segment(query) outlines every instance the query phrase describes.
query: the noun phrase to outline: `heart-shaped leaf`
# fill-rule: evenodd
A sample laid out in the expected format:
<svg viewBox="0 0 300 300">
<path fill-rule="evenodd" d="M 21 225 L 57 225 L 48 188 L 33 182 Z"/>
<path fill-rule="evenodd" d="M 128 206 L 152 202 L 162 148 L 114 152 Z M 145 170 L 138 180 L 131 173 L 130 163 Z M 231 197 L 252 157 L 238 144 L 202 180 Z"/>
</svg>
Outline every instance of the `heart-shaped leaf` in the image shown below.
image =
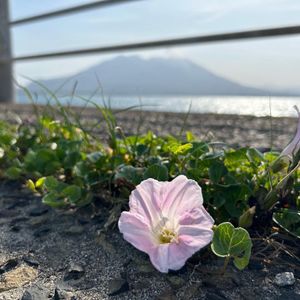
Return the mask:
<svg viewBox="0 0 300 300">
<path fill-rule="evenodd" d="M 241 270 L 245 268 L 248 265 L 251 253 L 252 243 L 249 233 L 245 229 L 240 227 L 236 228 L 229 222 L 219 224 L 214 231 L 213 241 L 211 245 L 212 250 L 217 256 L 222 257 L 232 257 L 234 261 L 234 265 Z"/>
</svg>

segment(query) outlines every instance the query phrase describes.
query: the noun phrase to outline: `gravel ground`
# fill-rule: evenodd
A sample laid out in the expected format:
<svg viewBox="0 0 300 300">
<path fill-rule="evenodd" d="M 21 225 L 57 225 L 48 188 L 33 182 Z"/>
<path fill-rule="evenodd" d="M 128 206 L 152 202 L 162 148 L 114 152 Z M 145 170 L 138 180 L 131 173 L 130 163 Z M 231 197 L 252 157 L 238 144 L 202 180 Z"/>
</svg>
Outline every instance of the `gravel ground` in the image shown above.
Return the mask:
<svg viewBox="0 0 300 300">
<path fill-rule="evenodd" d="M 208 251 L 203 251 L 193 256 L 182 270 L 163 275 L 152 267 L 147 256 L 135 249 L 125 241 L 116 228 L 103 232 L 103 225 L 108 215 L 108 208 L 99 201 L 93 206 L 75 211 L 61 211 L 48 208 L 42 204 L 39 196 L 33 195 L 18 183 L 12 182 L 2 182 L 0 189 L 0 300 L 33 299 L 43 300 L 50 299 L 89 300 L 112 299 L 207 299 L 211 300 L 230 299 L 236 300 L 241 299 L 300 299 L 299 263 L 290 259 L 283 263 L 266 264 L 253 260 L 245 271 L 238 271 L 231 265 L 224 277 L 218 275 L 224 261 L 212 258 Z M 274 276 L 282 272 L 292 272 L 295 278 L 289 286 L 279 287 Z"/>
</svg>

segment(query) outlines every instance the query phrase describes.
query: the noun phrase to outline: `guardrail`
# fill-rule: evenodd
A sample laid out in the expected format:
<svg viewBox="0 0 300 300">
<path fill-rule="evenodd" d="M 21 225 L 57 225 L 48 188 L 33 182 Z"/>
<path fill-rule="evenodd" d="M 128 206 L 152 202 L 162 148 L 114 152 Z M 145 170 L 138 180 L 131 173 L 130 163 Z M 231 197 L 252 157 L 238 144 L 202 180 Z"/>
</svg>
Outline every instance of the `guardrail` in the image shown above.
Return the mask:
<svg viewBox="0 0 300 300">
<path fill-rule="evenodd" d="M 83 49 L 74 49 L 67 51 L 43 53 L 38 54 L 13 57 L 11 55 L 10 27 L 43 20 L 49 18 L 58 17 L 73 13 L 78 13 L 88 9 L 103 8 L 108 6 L 125 4 L 125 3 L 142 1 L 144 0 L 108 0 L 96 1 L 72 7 L 31 16 L 11 21 L 9 18 L 8 4 L 8 0 L 0 0 L 0 102 L 13 102 L 13 85 L 12 66 L 14 61 L 20 61 L 52 58 L 91 54 L 108 53 L 135 50 L 187 45 L 217 42 L 222 42 L 247 39 L 272 37 L 290 35 L 300 34 L 300 26 L 293 26 L 274 28 L 269 28 L 253 30 L 208 35 L 204 35 L 171 39 L 158 40 L 127 44 L 113 45 Z"/>
</svg>

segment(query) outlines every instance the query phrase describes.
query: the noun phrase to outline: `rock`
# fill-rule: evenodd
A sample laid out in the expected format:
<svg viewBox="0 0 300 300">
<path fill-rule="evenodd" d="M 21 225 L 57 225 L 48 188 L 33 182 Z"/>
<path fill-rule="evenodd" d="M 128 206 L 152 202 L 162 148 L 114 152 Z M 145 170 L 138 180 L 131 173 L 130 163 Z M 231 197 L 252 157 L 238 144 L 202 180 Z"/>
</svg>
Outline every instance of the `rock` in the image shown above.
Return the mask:
<svg viewBox="0 0 300 300">
<path fill-rule="evenodd" d="M 171 289 L 167 289 L 164 291 L 156 297 L 156 300 L 175 300 L 177 299 L 174 293 Z"/>
<path fill-rule="evenodd" d="M 2 265 L 1 264 L 0 270 L 0 274 L 2 274 L 11 270 L 15 268 L 18 264 L 18 260 L 14 259 L 9 259 L 9 260 Z"/>
<path fill-rule="evenodd" d="M 25 291 L 21 299 L 22 300 L 48 300 L 48 298 L 49 292 L 44 288 L 38 285 L 33 285 Z"/>
<path fill-rule="evenodd" d="M 12 227 L 11 225 L 11 229 L 10 227 L 11 231 L 15 232 L 19 232 L 21 230 L 21 226 L 17 225 L 13 225 Z"/>
<path fill-rule="evenodd" d="M 76 300 L 76 298 L 73 293 L 73 292 L 63 289 L 63 286 L 61 285 L 57 285 L 55 289 L 55 291 L 54 295 L 53 300 Z"/>
<path fill-rule="evenodd" d="M 11 220 L 10 225 L 12 226 L 18 223 L 24 222 L 28 220 L 28 218 L 26 217 L 21 216 L 21 217 L 19 216 Z"/>
<path fill-rule="evenodd" d="M 65 273 L 64 280 L 77 280 L 81 278 L 84 274 L 85 271 L 81 265 L 75 263 L 71 263 L 67 273 L 66 275 Z"/>
<path fill-rule="evenodd" d="M 75 226 L 71 226 L 67 229 L 63 231 L 65 234 L 70 235 L 68 234 L 73 235 L 78 235 L 84 232 L 84 227 L 77 225 L 73 225 Z"/>
<path fill-rule="evenodd" d="M 25 266 L 21 266 L 8 272 L 4 274 L 0 282 L 0 292 L 23 286 L 23 285 L 32 281 L 37 277 L 38 271 L 35 269 L 31 267 Z"/>
<path fill-rule="evenodd" d="M 48 221 L 48 216 L 46 215 L 41 215 L 43 216 L 39 216 L 29 219 L 28 223 L 33 227 L 37 227 L 44 224 Z"/>
<path fill-rule="evenodd" d="M 40 228 L 39 228 L 33 232 L 33 236 L 37 238 L 45 236 L 49 231 L 50 233 L 51 228 L 50 230 L 50 227 L 44 226 Z"/>
<path fill-rule="evenodd" d="M 279 273 L 275 276 L 274 283 L 278 286 L 282 287 L 286 286 L 290 286 L 294 284 L 295 282 L 295 278 L 293 273 L 291 272 L 282 272 L 284 273 Z"/>
<path fill-rule="evenodd" d="M 56 288 L 60 290 L 64 290 L 69 292 L 73 292 L 74 290 L 74 288 L 66 282 L 62 280 L 59 280 L 56 284 Z"/>
<path fill-rule="evenodd" d="M 39 262 L 37 261 L 33 258 L 29 256 L 25 256 L 27 257 L 23 257 L 24 262 L 28 264 L 28 265 L 33 267 L 37 267 L 39 266 Z"/>
<path fill-rule="evenodd" d="M 39 206 L 37 207 L 36 207 L 30 210 L 29 215 L 34 217 L 39 216 L 40 216 L 47 213 L 49 210 L 50 209 L 46 206 Z"/>
<path fill-rule="evenodd" d="M 119 278 L 120 279 L 113 279 L 109 281 L 108 286 L 108 295 L 110 296 L 114 296 L 128 291 L 129 289 L 129 285 L 127 281 L 127 280 Z"/>
</svg>

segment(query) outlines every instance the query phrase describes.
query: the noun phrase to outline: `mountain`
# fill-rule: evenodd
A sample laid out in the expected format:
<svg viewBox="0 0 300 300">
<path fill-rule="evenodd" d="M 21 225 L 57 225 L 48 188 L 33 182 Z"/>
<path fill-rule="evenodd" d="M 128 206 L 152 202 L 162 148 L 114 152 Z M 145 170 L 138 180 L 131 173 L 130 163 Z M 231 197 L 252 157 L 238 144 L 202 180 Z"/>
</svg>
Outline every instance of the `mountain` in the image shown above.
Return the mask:
<svg viewBox="0 0 300 300">
<path fill-rule="evenodd" d="M 245 86 L 217 75 L 202 67 L 188 60 L 182 59 L 174 59 L 158 58 L 144 59 L 137 56 L 118 56 L 118 57 L 101 63 L 76 74 L 71 78 L 63 77 L 54 79 L 39 81 L 53 91 L 57 90 L 60 86 L 64 85 L 60 90 L 60 94 L 70 94 L 77 81 L 76 94 L 90 94 L 98 88 L 101 84 L 105 95 L 137 95 L 141 96 L 148 95 L 267 95 L 268 93 L 262 90 Z M 30 84 L 29 89 L 34 92 L 38 92 L 38 87 L 34 84 Z"/>
</svg>

